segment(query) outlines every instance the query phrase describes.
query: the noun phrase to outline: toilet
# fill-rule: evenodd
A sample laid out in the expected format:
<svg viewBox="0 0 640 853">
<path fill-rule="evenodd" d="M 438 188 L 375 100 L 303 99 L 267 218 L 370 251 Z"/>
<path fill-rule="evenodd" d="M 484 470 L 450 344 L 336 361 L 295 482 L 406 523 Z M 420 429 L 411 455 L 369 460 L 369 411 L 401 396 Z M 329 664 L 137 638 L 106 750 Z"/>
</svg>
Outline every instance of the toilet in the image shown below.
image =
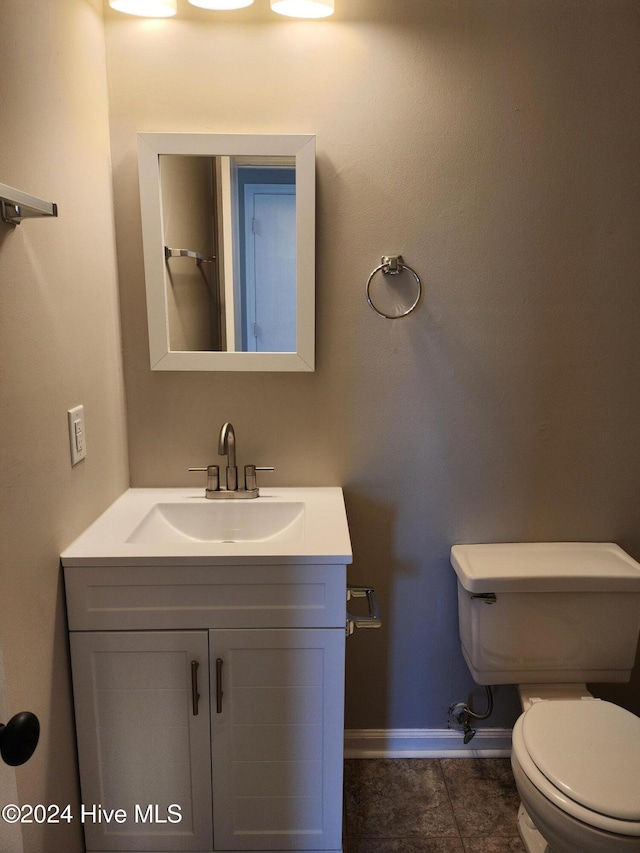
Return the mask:
<svg viewBox="0 0 640 853">
<path fill-rule="evenodd" d="M 517 826 L 527 853 L 640 853 L 640 718 L 617 705 L 592 696 L 585 684 L 629 681 L 640 634 L 640 565 L 614 543 L 562 543 L 456 544 L 451 550 L 451 563 L 457 575 L 459 624 L 462 652 L 475 682 L 481 685 L 517 684 L 523 711 L 513 728 L 511 764 L 521 801 Z"/>
</svg>

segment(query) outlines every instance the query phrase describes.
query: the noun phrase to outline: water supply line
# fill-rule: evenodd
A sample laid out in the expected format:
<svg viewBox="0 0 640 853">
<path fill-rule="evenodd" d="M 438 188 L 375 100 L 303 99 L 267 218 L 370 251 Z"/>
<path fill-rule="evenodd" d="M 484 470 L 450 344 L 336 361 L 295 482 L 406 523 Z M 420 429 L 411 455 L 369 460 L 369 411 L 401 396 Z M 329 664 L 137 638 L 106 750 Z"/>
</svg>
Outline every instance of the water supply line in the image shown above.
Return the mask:
<svg viewBox="0 0 640 853">
<path fill-rule="evenodd" d="M 471 727 L 470 719 L 479 720 L 483 720 L 489 717 L 493 711 L 493 697 L 491 688 L 488 684 L 486 687 L 487 701 L 488 705 L 485 713 L 479 714 L 473 711 L 467 703 L 458 702 L 452 705 L 449 709 L 449 716 L 458 724 L 462 726 L 464 737 L 464 743 L 467 745 L 476 734 L 476 729 Z"/>
</svg>

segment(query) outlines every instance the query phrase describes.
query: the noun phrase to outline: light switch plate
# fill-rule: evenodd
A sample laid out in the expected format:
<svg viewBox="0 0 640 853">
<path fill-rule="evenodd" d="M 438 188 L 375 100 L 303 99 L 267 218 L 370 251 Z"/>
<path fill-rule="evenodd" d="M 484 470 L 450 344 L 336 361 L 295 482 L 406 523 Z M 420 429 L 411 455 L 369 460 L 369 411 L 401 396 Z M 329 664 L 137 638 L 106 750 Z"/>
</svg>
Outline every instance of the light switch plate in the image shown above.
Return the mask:
<svg viewBox="0 0 640 853">
<path fill-rule="evenodd" d="M 80 405 L 68 410 L 68 424 L 70 445 L 71 459 L 72 467 L 86 457 L 86 442 L 84 416 L 84 407 Z"/>
</svg>

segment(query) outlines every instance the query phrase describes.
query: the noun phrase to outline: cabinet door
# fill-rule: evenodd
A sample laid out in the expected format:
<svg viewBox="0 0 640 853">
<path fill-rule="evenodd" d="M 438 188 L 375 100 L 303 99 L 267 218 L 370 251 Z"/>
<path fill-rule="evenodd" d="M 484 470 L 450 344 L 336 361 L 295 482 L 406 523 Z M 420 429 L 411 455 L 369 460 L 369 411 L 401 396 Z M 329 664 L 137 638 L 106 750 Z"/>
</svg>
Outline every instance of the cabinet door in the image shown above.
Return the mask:
<svg viewBox="0 0 640 853">
<path fill-rule="evenodd" d="M 210 646 L 212 694 L 211 701 L 214 796 L 214 837 L 216 850 L 341 850 L 344 676 L 344 629 L 211 630 Z"/>
<path fill-rule="evenodd" d="M 207 632 L 162 632 L 77 632 L 70 634 L 75 708 L 86 845 L 87 850 L 114 851 L 212 851 L 211 782 Z M 193 694 L 192 661 L 198 662 L 197 679 L 198 704 Z"/>
</svg>

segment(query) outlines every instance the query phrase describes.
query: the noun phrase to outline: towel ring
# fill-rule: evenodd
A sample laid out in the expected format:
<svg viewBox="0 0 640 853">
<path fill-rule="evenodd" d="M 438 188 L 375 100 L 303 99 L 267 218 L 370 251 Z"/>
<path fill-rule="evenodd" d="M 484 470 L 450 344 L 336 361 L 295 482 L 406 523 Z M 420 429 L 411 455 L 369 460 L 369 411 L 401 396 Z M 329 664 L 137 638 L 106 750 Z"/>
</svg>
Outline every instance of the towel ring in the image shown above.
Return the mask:
<svg viewBox="0 0 640 853">
<path fill-rule="evenodd" d="M 404 263 L 402 256 L 383 256 L 381 264 L 374 269 L 368 279 L 366 286 L 366 294 L 367 300 L 372 309 L 381 316 L 387 319 L 397 319 L 405 317 L 411 313 L 417 306 L 422 296 L 422 283 L 420 278 L 413 268 Z M 412 274 L 415 279 L 418 288 L 416 298 L 410 307 L 405 312 L 398 314 L 388 314 L 379 309 L 374 303 L 371 298 L 370 290 L 372 282 L 377 273 L 381 272 L 385 275 L 393 275 L 400 274 L 404 269 Z"/>
</svg>

